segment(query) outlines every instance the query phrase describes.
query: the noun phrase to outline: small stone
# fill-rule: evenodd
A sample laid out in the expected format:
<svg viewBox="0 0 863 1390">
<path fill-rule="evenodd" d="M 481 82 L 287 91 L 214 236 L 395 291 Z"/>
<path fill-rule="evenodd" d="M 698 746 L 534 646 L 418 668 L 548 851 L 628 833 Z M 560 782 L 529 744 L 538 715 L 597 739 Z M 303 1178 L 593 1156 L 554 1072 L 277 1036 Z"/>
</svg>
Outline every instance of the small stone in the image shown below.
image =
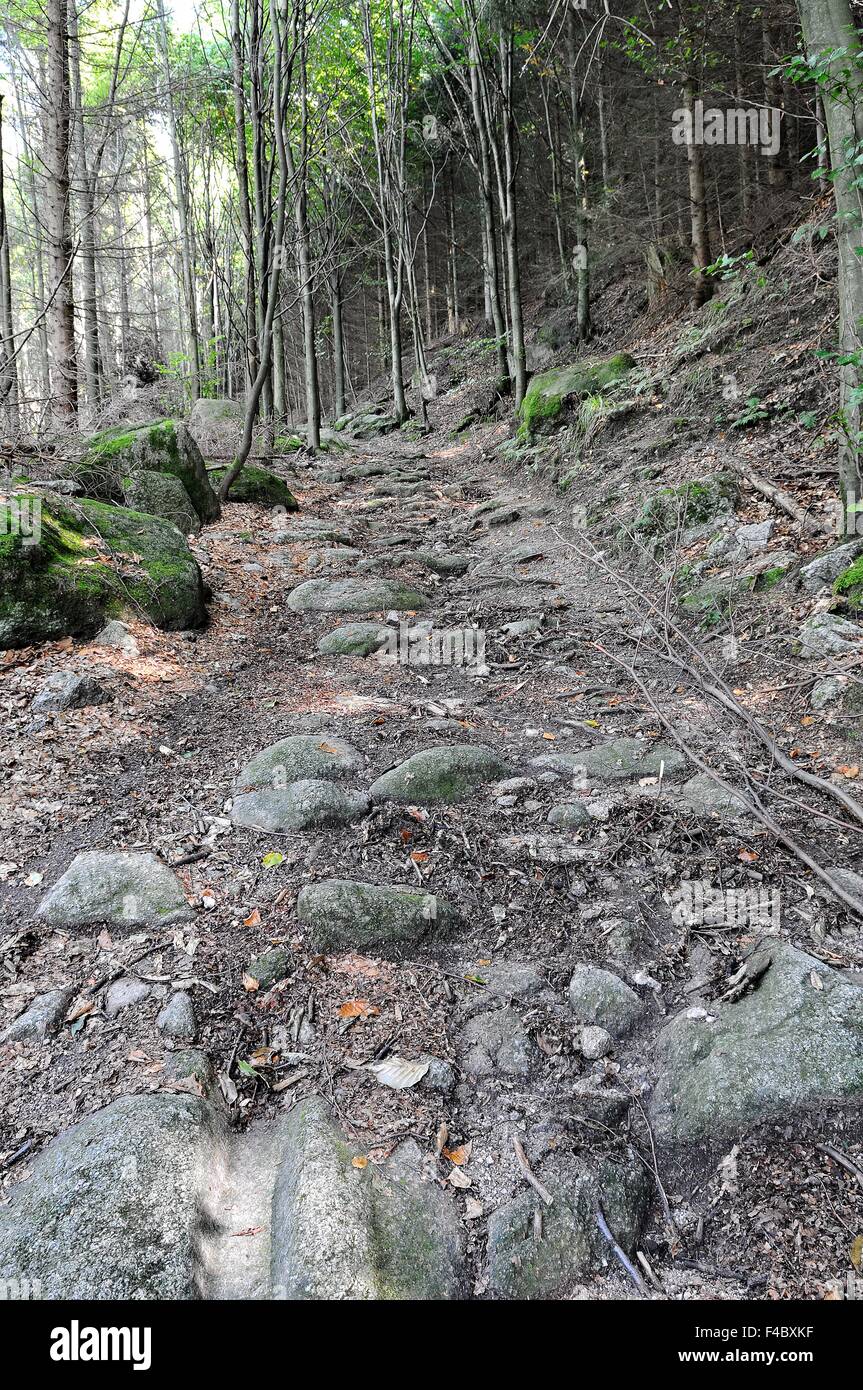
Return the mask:
<svg viewBox="0 0 863 1390">
<path fill-rule="evenodd" d="M 296 909 L 298 918 L 308 928 L 311 941 L 318 950 L 364 949 L 371 947 L 413 946 L 429 937 L 445 935 L 459 922 L 458 912 L 445 900 L 411 886 L 402 887 L 370 884 L 351 880 L 331 879 L 303 886 L 298 896 Z"/>
<path fill-rule="evenodd" d="M 776 523 L 773 518 L 762 522 L 750 524 L 737 529 L 734 533 L 734 541 L 737 549 L 745 555 L 754 555 L 764 550 L 769 543 L 775 530 Z"/>
<path fill-rule="evenodd" d="M 265 952 L 253 960 L 246 969 L 246 975 L 258 983 L 259 989 L 265 991 L 277 982 L 285 978 L 290 974 L 294 961 L 293 953 L 287 948 L 279 947 Z"/>
<path fill-rule="evenodd" d="M 121 651 L 125 654 L 132 656 L 137 656 L 139 651 L 138 644 L 135 638 L 124 623 L 118 620 L 110 620 L 93 639 L 94 644 L 100 645 Z"/>
<path fill-rule="evenodd" d="M 583 1056 L 588 1060 L 597 1060 L 609 1054 L 613 1049 L 614 1044 L 613 1039 L 606 1029 L 595 1025 L 582 1028 L 580 1036 L 580 1045 Z"/>
<path fill-rule="evenodd" d="M 447 1061 L 425 1054 L 420 1061 L 429 1063 L 428 1070 L 419 1084 L 422 1089 L 428 1089 L 448 1094 L 454 1089 L 456 1082 L 456 1076 L 453 1066 Z"/>
<path fill-rule="evenodd" d="M 576 829 L 589 822 L 591 818 L 587 806 L 581 802 L 565 803 L 552 807 L 547 818 L 548 824 L 564 829 Z"/>
<path fill-rule="evenodd" d="M 515 798 L 526 792 L 535 790 L 537 784 L 536 779 L 528 777 L 511 777 L 495 783 L 491 790 L 494 795 L 498 797 L 511 795 Z"/>
<path fill-rule="evenodd" d="M 319 639 L 317 646 L 321 653 L 328 654 L 365 657 L 375 652 L 393 636 L 393 629 L 384 624 L 368 622 L 343 625 Z"/>
<path fill-rule="evenodd" d="M 463 1031 L 463 1038 L 467 1048 L 463 1063 L 465 1071 L 475 1076 L 498 1075 L 524 1077 L 530 1073 L 537 1050 L 523 1026 L 519 1013 L 514 1009 L 508 1007 L 479 1014 L 468 1020 Z"/>
<path fill-rule="evenodd" d="M 104 1010 L 106 1018 L 113 1018 L 126 1009 L 142 1002 L 149 997 L 151 990 L 150 986 L 143 981 L 127 978 L 123 978 L 112 982 L 107 989 Z"/>
<path fill-rule="evenodd" d="M 829 705 L 835 703 L 840 697 L 844 687 L 842 681 L 836 677 L 827 677 L 815 685 L 811 692 L 809 700 L 810 707 L 817 710 L 823 709 Z"/>
<path fill-rule="evenodd" d="M 623 1036 L 632 1030 L 644 1013 L 644 1003 L 625 982 L 610 972 L 592 965 L 580 964 L 575 969 L 569 987 L 570 1006 L 578 1019 L 585 1024 L 594 1024 L 606 1029 L 615 1037 Z"/>
<path fill-rule="evenodd" d="M 382 579 L 310 579 L 296 587 L 288 597 L 288 604 L 294 611 L 347 612 L 381 612 L 390 609 L 401 611 L 414 611 L 424 608 L 428 601 L 425 595 L 395 580 Z"/>
<path fill-rule="evenodd" d="M 193 1004 L 190 995 L 183 991 L 177 991 L 160 1012 L 156 1020 L 157 1026 L 164 1034 L 177 1041 L 184 1042 L 193 1042 L 196 1031 L 196 1022 Z"/>
<path fill-rule="evenodd" d="M 368 812 L 370 802 L 367 793 L 346 791 L 335 783 L 317 779 L 302 779 L 281 790 L 268 788 L 238 796 L 234 800 L 231 816 L 234 825 L 276 833 L 355 824 Z"/>
<path fill-rule="evenodd" d="M 0 1044 L 19 1041 L 42 1040 L 57 1031 L 63 1020 L 68 1005 L 75 993 L 74 988 L 63 988 L 40 995 L 0 1033 Z"/>
<path fill-rule="evenodd" d="M 800 578 L 802 586 L 807 593 L 814 593 L 823 588 L 830 588 L 838 577 L 863 553 L 863 537 L 859 537 L 851 541 L 832 548 L 803 566 L 800 571 Z"/>
</svg>

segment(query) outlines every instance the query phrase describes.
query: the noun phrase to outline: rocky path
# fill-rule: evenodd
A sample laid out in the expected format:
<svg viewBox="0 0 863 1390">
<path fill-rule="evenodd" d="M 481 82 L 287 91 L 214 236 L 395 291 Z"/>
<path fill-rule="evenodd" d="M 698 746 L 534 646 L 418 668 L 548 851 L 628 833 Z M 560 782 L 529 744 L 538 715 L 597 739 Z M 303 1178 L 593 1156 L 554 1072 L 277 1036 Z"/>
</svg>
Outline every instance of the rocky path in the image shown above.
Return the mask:
<svg viewBox="0 0 863 1390">
<path fill-rule="evenodd" d="M 771 853 L 760 832 L 694 768 L 602 647 L 639 621 L 615 587 L 578 558 L 577 536 L 559 504 L 515 488 L 463 445 L 336 453 L 288 479 L 302 503 L 297 514 L 236 505 L 197 539 L 196 552 L 214 592 L 212 627 L 194 640 L 126 630 L 113 648 L 55 653 L 61 672 L 89 661 L 115 700 L 87 716 L 30 714 L 18 785 L 32 817 L 16 834 L 6 896 L 21 925 L 6 940 L 9 981 L 24 1006 L 0 1038 L 9 1098 L 3 1143 L 9 1202 L 0 1208 L 0 1279 L 28 1281 L 45 1296 L 422 1299 L 744 1295 L 791 1287 L 792 1237 L 776 1236 L 774 1285 L 743 1255 L 726 1260 L 755 1191 L 720 1162 L 742 1142 L 755 1185 L 777 1142 L 769 1126 L 800 1118 L 794 1136 L 830 1188 L 837 1222 L 820 1235 L 826 1258 L 795 1286 L 807 1296 L 836 1269 L 847 1220 L 856 1220 L 854 1181 L 815 1142 L 835 1129 L 843 1152 L 863 1143 L 839 1106 L 863 1093 L 863 962 L 834 906 L 797 886 L 803 929 L 779 932 L 758 895 Z M 733 883 L 746 908 L 737 924 L 681 910 L 682 882 Z M 711 715 L 657 674 L 655 686 L 689 737 L 707 736 Z M 44 771 L 58 736 L 77 761 Z"/>
</svg>

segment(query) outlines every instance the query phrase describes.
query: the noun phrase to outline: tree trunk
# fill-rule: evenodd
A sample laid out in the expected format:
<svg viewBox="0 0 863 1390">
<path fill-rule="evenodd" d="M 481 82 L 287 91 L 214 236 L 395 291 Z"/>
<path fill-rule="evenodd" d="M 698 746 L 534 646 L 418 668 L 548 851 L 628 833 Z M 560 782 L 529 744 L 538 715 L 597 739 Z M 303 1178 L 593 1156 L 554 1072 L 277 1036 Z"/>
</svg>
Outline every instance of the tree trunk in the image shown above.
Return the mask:
<svg viewBox="0 0 863 1390">
<path fill-rule="evenodd" d="M 841 76 L 849 60 L 841 56 L 834 62 L 834 76 L 843 89 L 834 98 L 827 89 L 823 91 L 824 112 L 827 126 L 837 214 L 836 232 L 839 252 L 839 348 L 841 356 L 854 359 L 840 368 L 840 407 L 845 425 L 839 463 L 840 485 L 846 534 L 854 534 L 860 523 L 857 508 L 863 501 L 863 472 L 860 449 L 861 429 L 861 407 L 857 397 L 860 384 L 863 342 L 860 325 L 863 317 L 863 262 L 856 253 L 863 223 L 863 193 L 857 184 L 857 166 L 848 163 L 848 149 L 857 150 L 863 137 L 863 84 L 860 77 L 861 46 L 848 0 L 798 0 L 806 51 L 811 54 L 829 50 L 853 49 L 854 63 L 847 81 Z"/>
<path fill-rule="evenodd" d="M 200 357 L 194 264 L 187 185 L 178 135 L 173 95 L 173 84 L 168 47 L 167 28 L 163 0 L 156 0 L 158 21 L 157 32 L 161 53 L 165 83 L 165 105 L 172 156 L 175 197 L 179 222 L 181 273 L 185 301 L 187 346 L 191 400 L 198 400 L 200 393 Z"/>
<path fill-rule="evenodd" d="M 57 420 L 73 420 L 77 413 L 77 385 L 72 270 L 74 255 L 70 223 L 70 97 L 66 0 L 45 0 L 46 32 L 47 94 L 44 111 L 44 165 L 46 176 L 44 219 L 48 256 L 47 313 L 49 334 L 52 411 Z"/>
<path fill-rule="evenodd" d="M 5 406 L 10 432 L 14 437 L 19 430 L 18 390 L 18 374 L 15 356 L 9 232 L 6 214 L 3 162 L 3 96 L 0 92 L 0 402 Z"/>
</svg>

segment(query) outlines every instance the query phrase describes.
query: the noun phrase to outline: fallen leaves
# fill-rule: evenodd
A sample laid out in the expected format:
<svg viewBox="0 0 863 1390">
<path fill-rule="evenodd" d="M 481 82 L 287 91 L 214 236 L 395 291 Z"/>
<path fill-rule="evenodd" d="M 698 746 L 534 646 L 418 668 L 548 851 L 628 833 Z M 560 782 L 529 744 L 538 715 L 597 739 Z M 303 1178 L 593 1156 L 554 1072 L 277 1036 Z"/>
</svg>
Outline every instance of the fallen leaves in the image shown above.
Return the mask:
<svg viewBox="0 0 863 1390">
<path fill-rule="evenodd" d="M 361 1064 L 361 1068 L 370 1072 L 380 1084 L 396 1090 L 406 1089 L 415 1086 L 428 1073 L 430 1061 L 413 1061 L 393 1054 L 383 1060 Z"/>
<path fill-rule="evenodd" d="M 267 869 L 277 867 L 285 862 L 285 857 L 279 850 L 273 850 L 264 855 L 261 861 L 263 867 Z"/>
<path fill-rule="evenodd" d="M 338 1011 L 339 1017 L 344 1020 L 351 1020 L 359 1018 L 366 1019 L 380 1014 L 380 1009 L 370 1003 L 366 998 L 356 998 L 347 1001 L 340 1005 Z"/>
</svg>

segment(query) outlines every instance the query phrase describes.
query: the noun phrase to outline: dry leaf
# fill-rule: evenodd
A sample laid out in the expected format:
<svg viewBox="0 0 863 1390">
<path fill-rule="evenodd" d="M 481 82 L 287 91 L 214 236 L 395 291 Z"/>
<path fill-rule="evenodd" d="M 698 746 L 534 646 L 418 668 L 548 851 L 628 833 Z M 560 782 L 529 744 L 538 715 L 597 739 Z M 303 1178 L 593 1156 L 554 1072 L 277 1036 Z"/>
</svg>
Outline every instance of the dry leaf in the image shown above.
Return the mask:
<svg viewBox="0 0 863 1390">
<path fill-rule="evenodd" d="M 742 846 L 737 855 L 739 860 L 745 863 L 752 863 L 757 862 L 759 858 L 759 854 L 755 851 L 750 850 Z"/>
<path fill-rule="evenodd" d="M 359 1155 L 352 1158 L 352 1166 L 357 1169 L 365 1169 L 368 1165 L 369 1160 L 366 1156 Z"/>
<path fill-rule="evenodd" d="M 482 1203 L 474 1197 L 468 1196 L 465 1202 L 465 1218 L 468 1220 L 474 1220 L 478 1219 L 483 1215 L 484 1211 Z"/>
<path fill-rule="evenodd" d="M 256 979 L 247 973 L 244 973 L 242 979 L 244 988 L 249 992 L 256 991 L 260 988 L 260 982 Z"/>
<path fill-rule="evenodd" d="M 458 1167 L 453 1167 L 448 1176 L 449 1183 L 454 1187 L 460 1189 L 466 1189 L 472 1186 L 472 1180 Z"/>
<path fill-rule="evenodd" d="M 836 768 L 837 772 L 847 779 L 854 779 L 858 777 L 860 771 L 859 766 L 855 765 L 851 766 L 841 765 Z"/>
<path fill-rule="evenodd" d="M 429 1069 L 430 1061 L 412 1061 L 394 1054 L 383 1060 L 366 1064 L 365 1069 L 372 1073 L 378 1082 L 393 1089 L 404 1089 L 414 1086 L 425 1076 Z"/>
<path fill-rule="evenodd" d="M 247 918 L 244 919 L 243 925 L 247 927 L 253 927 L 261 924 L 261 915 L 258 909 L 254 908 Z"/>
<path fill-rule="evenodd" d="M 814 989 L 821 991 L 823 989 L 823 982 L 822 978 L 814 968 L 810 973 L 810 982 Z"/>
<path fill-rule="evenodd" d="M 472 1148 L 472 1140 L 467 1143 L 459 1146 L 453 1149 L 444 1148 L 443 1153 L 446 1158 L 455 1165 L 460 1167 L 466 1165 L 469 1160 Z"/>
<path fill-rule="evenodd" d="M 852 1243 L 850 1253 L 851 1262 L 858 1273 L 863 1273 L 863 1235 L 858 1235 Z"/>
<path fill-rule="evenodd" d="M 339 1008 L 339 1017 L 343 1019 L 366 1018 L 379 1015 L 380 1011 L 378 1007 L 372 1005 L 367 999 L 357 998 L 345 1002 Z"/>
<path fill-rule="evenodd" d="M 420 863 L 427 861 L 429 857 L 428 853 L 420 850 L 411 851 L 410 857 L 413 862 Z"/>
</svg>

